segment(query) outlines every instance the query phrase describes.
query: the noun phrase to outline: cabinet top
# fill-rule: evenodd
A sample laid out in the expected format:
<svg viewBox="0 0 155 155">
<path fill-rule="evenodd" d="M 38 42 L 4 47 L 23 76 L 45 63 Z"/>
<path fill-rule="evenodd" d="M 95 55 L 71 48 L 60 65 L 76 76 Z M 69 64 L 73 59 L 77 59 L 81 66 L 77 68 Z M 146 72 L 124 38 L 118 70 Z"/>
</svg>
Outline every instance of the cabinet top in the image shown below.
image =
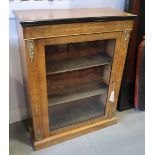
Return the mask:
<svg viewBox="0 0 155 155">
<path fill-rule="evenodd" d="M 19 21 L 20 23 L 23 27 L 28 26 L 35 26 L 44 25 L 59 24 L 71 23 L 88 22 L 93 22 L 110 21 L 129 20 L 131 20 L 135 18 L 137 16 L 135 15 L 110 8 L 83 8 L 81 9 L 60 9 L 40 10 L 22 10 L 14 11 L 16 17 Z"/>
</svg>

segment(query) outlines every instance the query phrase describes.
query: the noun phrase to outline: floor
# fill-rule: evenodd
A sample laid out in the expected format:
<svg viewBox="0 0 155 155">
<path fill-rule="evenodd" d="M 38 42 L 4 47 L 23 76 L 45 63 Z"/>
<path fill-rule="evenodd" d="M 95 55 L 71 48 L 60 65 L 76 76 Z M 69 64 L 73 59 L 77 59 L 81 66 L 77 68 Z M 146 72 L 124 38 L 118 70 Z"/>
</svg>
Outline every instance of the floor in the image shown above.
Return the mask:
<svg viewBox="0 0 155 155">
<path fill-rule="evenodd" d="M 10 155 L 144 155 L 145 153 L 145 112 L 142 112 L 133 109 L 122 112 L 118 112 L 117 115 L 118 119 L 118 123 L 109 127 L 96 131 L 80 137 L 61 143 L 44 149 L 38 151 L 34 151 L 31 143 L 30 136 L 26 131 L 24 127 L 20 122 L 16 123 L 10 125 Z"/>
</svg>

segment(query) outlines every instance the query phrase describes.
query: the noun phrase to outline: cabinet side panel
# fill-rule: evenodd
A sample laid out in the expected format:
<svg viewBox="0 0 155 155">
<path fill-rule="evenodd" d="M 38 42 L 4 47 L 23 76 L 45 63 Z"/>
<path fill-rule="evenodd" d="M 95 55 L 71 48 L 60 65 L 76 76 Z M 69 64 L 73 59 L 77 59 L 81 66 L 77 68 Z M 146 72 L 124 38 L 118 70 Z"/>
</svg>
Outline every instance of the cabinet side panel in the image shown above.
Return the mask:
<svg viewBox="0 0 155 155">
<path fill-rule="evenodd" d="M 31 109 L 29 105 L 30 105 L 29 102 L 29 98 L 28 85 L 27 76 L 28 78 L 27 71 L 26 59 L 25 50 L 25 43 L 23 39 L 23 31 L 21 25 L 20 25 L 18 20 L 17 19 L 16 23 L 18 35 L 19 49 L 20 54 L 20 58 L 22 69 L 22 73 L 23 77 L 24 87 L 26 98 L 27 105 L 29 117 L 30 117 L 31 119 L 32 115 Z"/>
<path fill-rule="evenodd" d="M 18 28 L 19 44 L 21 60 L 23 76 L 25 91 L 27 99 L 28 106 L 29 112 L 31 119 L 31 125 L 35 141 L 37 141 L 43 139 L 43 131 L 41 118 L 40 103 L 40 94 L 38 86 L 39 86 L 38 77 L 38 66 L 37 59 L 32 63 L 31 64 L 30 55 L 30 49 L 27 48 L 27 42 L 24 41 L 23 36 L 23 30 L 19 22 L 17 21 Z M 37 58 L 37 52 L 35 52 L 35 41 L 34 43 L 34 47 L 35 57 Z"/>
</svg>

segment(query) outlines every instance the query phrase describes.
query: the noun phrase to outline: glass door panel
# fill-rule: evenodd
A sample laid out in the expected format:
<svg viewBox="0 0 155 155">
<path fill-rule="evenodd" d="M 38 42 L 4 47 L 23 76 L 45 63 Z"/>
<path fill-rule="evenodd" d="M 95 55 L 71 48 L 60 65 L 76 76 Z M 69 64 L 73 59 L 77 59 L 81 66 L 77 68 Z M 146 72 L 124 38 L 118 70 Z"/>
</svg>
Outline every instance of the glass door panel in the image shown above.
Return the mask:
<svg viewBox="0 0 155 155">
<path fill-rule="evenodd" d="M 105 115 L 106 101 L 107 95 L 112 64 L 113 60 L 113 56 L 115 45 L 115 39 L 108 39 L 110 40 L 82 42 L 65 44 L 55 45 L 51 45 L 45 46 L 46 66 L 47 91 L 48 95 L 49 119 L 50 130 L 54 130 L 62 128 L 82 122 L 96 118 L 101 117 Z"/>
</svg>

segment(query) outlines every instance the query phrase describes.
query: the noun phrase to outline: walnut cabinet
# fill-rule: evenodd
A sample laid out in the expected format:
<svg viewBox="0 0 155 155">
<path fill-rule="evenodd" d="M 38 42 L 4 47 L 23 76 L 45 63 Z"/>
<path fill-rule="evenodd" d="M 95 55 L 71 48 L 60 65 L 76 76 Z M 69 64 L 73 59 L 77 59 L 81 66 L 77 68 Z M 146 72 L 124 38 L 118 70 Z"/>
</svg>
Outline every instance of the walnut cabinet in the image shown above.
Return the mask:
<svg viewBox="0 0 155 155">
<path fill-rule="evenodd" d="M 34 146 L 36 150 L 82 135 L 113 124 L 117 122 L 117 118 L 115 116 L 119 91 L 120 87 L 123 69 L 131 30 L 133 25 L 134 15 L 109 8 L 102 8 L 98 9 L 81 9 L 59 10 L 39 10 L 15 11 L 19 40 L 19 44 L 24 83 L 30 119 L 30 129 Z"/>
</svg>

